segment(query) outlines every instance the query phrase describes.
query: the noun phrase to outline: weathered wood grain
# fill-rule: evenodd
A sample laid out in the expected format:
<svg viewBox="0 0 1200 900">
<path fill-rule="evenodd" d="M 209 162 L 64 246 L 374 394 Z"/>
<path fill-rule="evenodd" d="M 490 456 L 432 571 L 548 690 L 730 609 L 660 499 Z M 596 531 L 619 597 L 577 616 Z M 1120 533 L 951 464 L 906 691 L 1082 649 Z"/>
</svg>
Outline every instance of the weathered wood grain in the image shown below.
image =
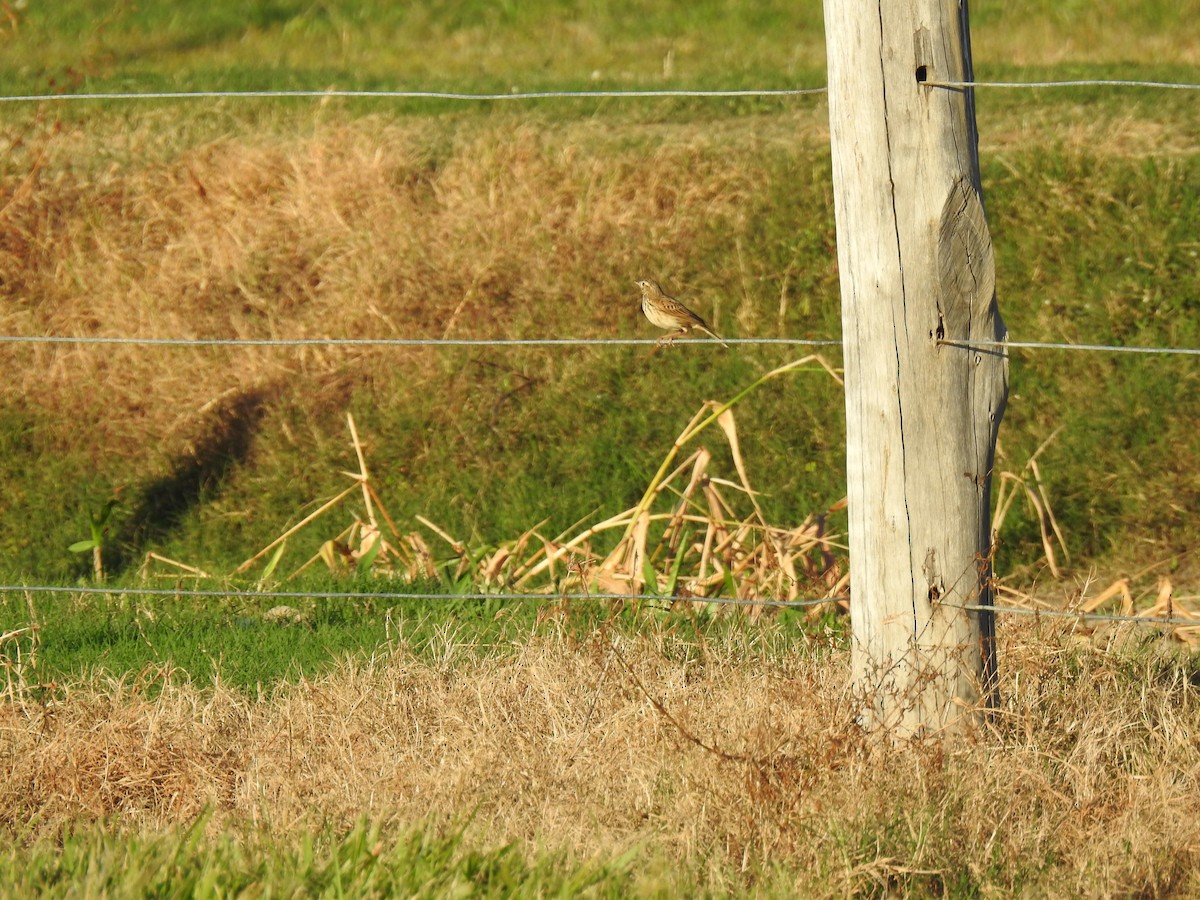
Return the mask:
<svg viewBox="0 0 1200 900">
<path fill-rule="evenodd" d="M 929 87 L 925 80 L 969 80 L 971 73 L 966 6 L 940 0 L 825 0 L 833 174 L 845 352 L 854 682 L 866 724 L 902 735 L 936 732 L 967 723 L 989 693 L 995 665 L 993 616 L 968 607 L 990 603 L 989 491 L 996 436 L 1007 394 L 1007 354 L 944 345 L 941 340 L 1001 340 L 1005 333 L 995 300 L 994 258 L 980 191 L 973 99 L 968 91 Z"/>
</svg>

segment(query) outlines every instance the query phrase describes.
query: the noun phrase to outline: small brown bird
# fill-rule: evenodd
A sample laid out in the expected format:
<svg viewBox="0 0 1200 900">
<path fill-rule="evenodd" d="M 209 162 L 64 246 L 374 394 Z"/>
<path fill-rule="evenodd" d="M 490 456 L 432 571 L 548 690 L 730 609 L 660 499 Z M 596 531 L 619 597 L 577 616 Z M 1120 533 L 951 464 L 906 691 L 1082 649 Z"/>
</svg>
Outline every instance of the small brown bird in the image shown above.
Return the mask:
<svg viewBox="0 0 1200 900">
<path fill-rule="evenodd" d="M 665 293 L 656 281 L 649 280 L 640 280 L 634 283 L 642 290 L 641 308 L 646 317 L 654 326 L 665 329 L 677 329 L 660 338 L 656 346 L 670 345 L 675 338 L 686 335 L 694 329 L 699 329 L 718 341 L 728 350 L 728 345 L 716 333 L 711 330 L 703 319 L 685 306 Z"/>
</svg>

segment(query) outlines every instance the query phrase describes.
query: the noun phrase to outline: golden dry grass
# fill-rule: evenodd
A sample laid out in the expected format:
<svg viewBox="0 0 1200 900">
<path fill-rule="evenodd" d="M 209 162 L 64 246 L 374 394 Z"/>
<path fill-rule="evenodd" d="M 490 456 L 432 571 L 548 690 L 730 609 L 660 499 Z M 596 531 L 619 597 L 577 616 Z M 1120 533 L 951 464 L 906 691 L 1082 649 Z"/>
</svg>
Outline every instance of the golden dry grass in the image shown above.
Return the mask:
<svg viewBox="0 0 1200 900">
<path fill-rule="evenodd" d="M 578 640 L 551 625 L 518 646 L 480 649 L 449 627 L 422 657 L 399 644 L 369 660 L 347 660 L 324 676 L 251 697 L 221 686 L 202 692 L 161 670 L 117 683 L 75 683 L 44 708 L 23 691 L 0 708 L 0 819 L 7 828 L 51 834 L 81 820 L 112 819 L 150 829 L 188 820 L 207 806 L 216 810 L 213 828 L 255 822 L 284 837 L 325 821 L 348 825 L 363 815 L 389 826 L 472 816 L 473 841 L 566 849 L 578 859 L 639 847 L 704 876 L 710 887 L 745 887 L 770 870 L 807 895 L 971 885 L 987 894 L 1017 889 L 1052 895 L 1188 894 L 1200 889 L 1200 821 L 1194 807 L 1200 788 L 1200 703 L 1195 666 L 1140 634 L 1120 633 L 1102 648 L 1055 626 L 1027 624 L 1003 627 L 1003 703 L 994 723 L 951 747 L 871 745 L 857 730 L 844 691 L 847 655 L 814 642 L 785 653 L 767 649 L 770 632 L 749 627 L 696 645 L 657 628 L 639 636 L 600 631 Z"/>
<path fill-rule="evenodd" d="M 748 226 L 744 210 L 772 179 L 770 153 L 813 152 L 827 140 L 824 103 L 815 100 L 788 114 L 684 125 L 578 123 L 550 128 L 533 121 L 469 125 L 336 119 L 273 133 L 239 133 L 198 140 L 184 126 L 149 117 L 137 127 L 37 122 L 4 130 L 0 186 L 0 332 L 7 334 L 241 338 L 594 336 L 639 333 L 630 284 L 633 273 L 671 266 L 700 266 L 691 256 L 699 231 L 726 222 L 731 244 Z M 156 448 L 194 440 L 204 418 L 232 396 L 273 395 L 285 384 L 304 384 L 308 404 L 340 411 L 350 382 L 402 371 L 409 387 L 443 377 L 437 355 L 427 352 L 344 350 L 310 348 L 298 351 L 5 345 L 0 357 L 11 376 L 0 389 L 3 398 L 39 396 L 41 405 L 72 423 L 59 438 L 72 444 L 102 433 L 108 450 L 143 459 Z M 1146 110 L 1117 123 L 1053 111 L 1044 114 L 1004 113 L 983 132 L 998 153 L 1027 144 L 1033 135 L 1053 131 L 1069 145 L 1104 153 L 1194 152 L 1192 130 L 1148 119 Z M 724 313 L 763 330 L 763 312 L 734 302 Z M 738 296 L 742 284 L 706 285 L 696 286 Z"/>
<path fill-rule="evenodd" d="M 134 159 L 153 154 L 155 125 L 122 138 L 128 158 L 103 167 L 87 131 L 48 127 L 11 139 L 0 199 L 0 331 L 7 334 L 241 338 L 372 337 L 536 337 L 605 335 L 635 327 L 629 280 L 650 260 L 682 258 L 700 226 L 735 214 L 761 172 L 743 163 L 731 166 L 698 130 L 684 129 L 650 149 L 643 143 L 601 155 L 602 131 L 593 128 L 590 145 L 569 133 L 542 133 L 535 125 L 433 129 L 366 120 L 314 128 L 308 135 L 218 138 L 142 164 Z M 194 431 L 193 419 L 229 393 L 270 390 L 286 380 L 312 383 L 316 397 L 348 370 L 363 376 L 362 351 L 155 350 L 138 347 L 8 347 L 3 348 L 8 396 L 36 394 L 80 426 L 122 420 L 110 449 L 139 455 L 166 435 Z M 404 370 L 410 385 L 440 370 L 436 355 L 392 351 L 387 368 Z"/>
<path fill-rule="evenodd" d="M 738 241 L 754 232 L 753 204 L 782 193 L 780 159 L 820 159 L 827 141 L 826 107 L 818 98 L 782 113 L 690 123 L 584 121 L 561 123 L 529 117 L 496 121 L 348 119 L 332 112 L 254 132 L 244 121 L 223 132 L 171 113 L 148 114 L 135 122 L 13 122 L 0 131 L 0 334 L 152 337 L 473 337 L 644 336 L 630 281 L 645 270 L 689 285 L 706 307 L 750 336 L 796 335 L 836 293 L 832 248 L 809 248 L 785 268 L 745 270 Z M 100 460 L 117 485 L 156 478 L 242 420 L 247 436 L 265 411 L 295 410 L 325 442 L 323 419 L 339 418 L 356 395 L 430 397 L 427 425 L 439 433 L 455 433 L 456 420 L 492 417 L 513 389 L 499 386 L 504 372 L 451 372 L 455 362 L 437 350 L 307 348 L 298 350 L 5 345 L 0 358 L 10 376 L 0 388 L 0 408 L 37 408 L 39 448 L 66 458 Z M 1195 131 L 1143 108 L 1116 123 L 1069 106 L 997 111 L 983 130 L 985 146 L 1006 161 L 1013 150 L 1052 133 L 1068 147 L 1116 155 L 1195 151 Z M 522 355 L 518 376 L 528 384 L 567 382 L 595 369 L 595 356 L 583 352 L 566 356 Z M 697 250 L 701 233 L 722 258 L 708 259 Z M 796 226 L 832 229 L 832 221 L 813 223 L 807 210 Z"/>
</svg>

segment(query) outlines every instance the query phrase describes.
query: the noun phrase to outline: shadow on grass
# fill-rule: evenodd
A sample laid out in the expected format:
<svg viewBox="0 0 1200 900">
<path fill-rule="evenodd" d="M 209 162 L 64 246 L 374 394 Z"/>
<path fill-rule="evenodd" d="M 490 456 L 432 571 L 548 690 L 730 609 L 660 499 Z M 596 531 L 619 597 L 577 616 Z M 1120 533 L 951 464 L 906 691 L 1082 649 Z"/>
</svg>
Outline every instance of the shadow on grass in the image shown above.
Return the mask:
<svg viewBox="0 0 1200 900">
<path fill-rule="evenodd" d="M 224 399 L 210 410 L 203 433 L 173 460 L 169 472 L 142 487 L 130 513 L 114 536 L 108 570 L 111 575 L 118 575 L 139 562 L 147 547 L 160 543 L 176 529 L 192 509 L 211 497 L 229 471 L 248 457 L 257 428 L 267 410 L 268 391 L 262 388 L 255 388 Z"/>
</svg>

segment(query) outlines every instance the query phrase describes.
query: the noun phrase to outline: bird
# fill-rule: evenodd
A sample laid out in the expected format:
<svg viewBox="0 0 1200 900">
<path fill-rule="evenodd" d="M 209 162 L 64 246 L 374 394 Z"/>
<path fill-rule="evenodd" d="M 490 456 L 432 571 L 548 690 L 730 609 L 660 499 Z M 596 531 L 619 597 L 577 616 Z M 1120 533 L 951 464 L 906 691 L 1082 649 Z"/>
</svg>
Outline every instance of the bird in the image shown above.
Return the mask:
<svg viewBox="0 0 1200 900">
<path fill-rule="evenodd" d="M 711 330 L 702 318 L 678 301 L 665 293 L 657 282 L 650 280 L 639 280 L 634 283 L 641 289 L 641 308 L 646 317 L 654 326 L 665 329 L 677 329 L 669 334 L 662 336 L 656 344 L 656 348 L 665 345 L 670 345 L 676 337 L 684 336 L 694 329 L 699 329 L 718 341 L 728 350 L 728 346 L 721 337 Z"/>
</svg>

